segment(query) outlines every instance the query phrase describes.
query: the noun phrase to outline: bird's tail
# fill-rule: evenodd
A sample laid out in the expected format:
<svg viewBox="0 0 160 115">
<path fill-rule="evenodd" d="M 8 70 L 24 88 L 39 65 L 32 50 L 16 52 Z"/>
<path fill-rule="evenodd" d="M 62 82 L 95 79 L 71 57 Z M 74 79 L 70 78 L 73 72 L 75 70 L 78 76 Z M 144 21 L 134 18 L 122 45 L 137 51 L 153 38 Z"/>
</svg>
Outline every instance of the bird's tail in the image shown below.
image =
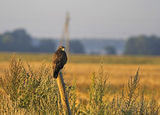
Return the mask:
<svg viewBox="0 0 160 115">
<path fill-rule="evenodd" d="M 58 76 L 59 71 L 54 71 L 53 73 L 53 77 L 56 79 Z"/>
</svg>

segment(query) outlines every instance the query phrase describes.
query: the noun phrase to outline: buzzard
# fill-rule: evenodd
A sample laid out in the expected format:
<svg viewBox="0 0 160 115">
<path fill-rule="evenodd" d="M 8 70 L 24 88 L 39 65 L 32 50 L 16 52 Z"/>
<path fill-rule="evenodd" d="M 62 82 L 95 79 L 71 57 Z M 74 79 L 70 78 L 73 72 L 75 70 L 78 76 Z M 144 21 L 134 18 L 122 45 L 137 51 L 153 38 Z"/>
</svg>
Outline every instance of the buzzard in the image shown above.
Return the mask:
<svg viewBox="0 0 160 115">
<path fill-rule="evenodd" d="M 65 47 L 63 46 L 59 46 L 57 50 L 53 55 L 53 77 L 56 78 L 58 77 L 58 74 L 59 72 L 63 67 L 66 63 L 67 61 L 67 56 L 65 51 Z"/>
</svg>

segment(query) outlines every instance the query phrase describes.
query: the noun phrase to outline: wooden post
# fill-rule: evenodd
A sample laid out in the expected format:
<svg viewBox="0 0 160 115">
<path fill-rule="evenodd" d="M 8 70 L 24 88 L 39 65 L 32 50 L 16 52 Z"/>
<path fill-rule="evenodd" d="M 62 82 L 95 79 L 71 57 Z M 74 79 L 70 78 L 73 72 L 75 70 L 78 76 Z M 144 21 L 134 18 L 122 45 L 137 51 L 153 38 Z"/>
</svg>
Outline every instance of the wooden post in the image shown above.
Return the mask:
<svg viewBox="0 0 160 115">
<path fill-rule="evenodd" d="M 61 98 L 62 106 L 63 104 L 64 111 L 66 115 L 71 115 L 71 111 L 70 108 L 69 103 L 65 89 L 65 86 L 62 73 L 60 70 L 58 77 L 57 78 L 57 83 L 59 90 Z"/>
</svg>

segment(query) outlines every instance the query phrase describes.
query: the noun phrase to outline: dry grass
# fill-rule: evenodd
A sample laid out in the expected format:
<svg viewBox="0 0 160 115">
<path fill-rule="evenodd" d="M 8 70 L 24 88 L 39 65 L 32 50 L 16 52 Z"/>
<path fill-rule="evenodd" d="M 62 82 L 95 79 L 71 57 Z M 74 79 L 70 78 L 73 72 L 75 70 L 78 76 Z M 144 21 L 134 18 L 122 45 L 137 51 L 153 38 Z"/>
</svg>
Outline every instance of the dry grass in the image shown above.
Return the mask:
<svg viewBox="0 0 160 115">
<path fill-rule="evenodd" d="M 160 104 L 160 89 L 160 65 L 146 64 L 137 65 L 133 64 L 103 64 L 104 73 L 107 75 L 112 89 L 111 95 L 120 92 L 120 88 L 121 90 L 125 84 L 126 85 L 128 81 L 129 77 L 134 75 L 138 67 L 140 67 L 140 70 L 139 75 L 141 79 L 140 81 L 142 88 L 143 86 L 145 90 L 145 94 L 150 95 L 155 95 L 159 101 Z M 99 69 L 101 64 L 83 63 L 84 64 L 78 63 L 69 63 L 65 66 L 64 71 L 65 75 L 65 81 L 69 84 L 74 80 L 72 79 L 76 79 L 77 83 L 78 93 L 79 94 L 81 98 L 86 99 L 88 95 L 88 90 L 90 82 L 90 77 L 94 71 L 95 72 L 97 73 Z M 2 77 L 5 68 L 8 68 L 9 62 L 1 62 L 0 65 L 0 74 Z M 28 62 L 32 67 L 33 68 L 38 68 L 41 64 L 43 62 Z M 51 66 L 52 65 L 48 62 L 46 62 L 46 64 Z"/>
<path fill-rule="evenodd" d="M 159 75 L 160 65 L 156 64 L 142 64 L 138 65 L 134 64 L 109 64 L 103 63 L 105 64 L 95 63 L 70 63 L 65 66 L 64 71 L 65 81 L 69 87 L 75 78 L 76 79 L 78 100 L 76 98 L 75 91 L 70 94 L 71 103 L 72 107 L 72 111 L 78 112 L 77 110 L 81 110 L 82 113 L 89 114 L 96 114 L 94 113 L 103 114 L 117 114 L 119 113 L 127 115 L 139 113 L 138 114 L 144 113 L 143 114 L 153 114 L 157 115 L 158 111 L 158 106 L 155 104 L 160 103 L 160 92 L 159 94 L 160 85 L 159 83 L 160 79 Z M 33 102 L 37 102 L 42 101 L 47 102 L 51 106 L 57 107 L 56 103 L 58 101 L 48 100 L 54 92 L 57 96 L 58 95 L 53 86 L 52 92 L 47 92 L 41 88 L 47 89 L 51 86 L 54 85 L 51 80 L 47 81 L 46 77 L 49 77 L 51 73 L 51 62 L 43 62 L 50 68 L 44 68 L 41 61 L 37 62 L 33 61 L 27 61 L 31 66 L 31 72 L 29 68 L 29 74 L 26 72 L 27 64 L 22 64 L 13 60 L 10 64 L 13 66 L 9 66 L 9 62 L 5 61 L 1 61 L 0 66 L 0 76 L 7 76 L 4 78 L 13 78 L 12 80 L 8 79 L 9 84 L 5 85 L 11 88 L 11 90 L 6 90 L 13 98 L 7 97 L 2 101 L 6 102 L 10 105 L 17 99 L 24 101 L 24 103 L 18 102 L 20 105 L 22 104 L 26 105 L 26 101 L 28 101 L 28 98 L 31 98 Z M 19 97 L 15 97 L 17 92 L 21 91 L 21 90 L 15 88 L 21 86 L 27 89 L 29 88 L 28 92 L 23 88 L 22 92 L 26 91 L 23 95 Z M 44 99 L 40 100 L 34 97 L 40 96 L 39 91 L 40 91 L 47 96 L 47 100 Z M 37 110 L 37 107 L 34 111 L 30 109 L 33 107 L 40 106 L 38 105 L 30 106 L 24 106 L 27 111 L 33 112 Z M 31 87 L 35 84 L 39 83 L 38 84 L 33 91 L 38 91 L 33 94 L 29 92 L 30 88 L 27 87 Z M 45 105 L 40 105 L 44 108 L 39 108 L 42 112 L 46 110 L 47 107 L 47 113 L 51 108 Z M 24 79 L 28 79 L 31 84 L 25 87 L 24 86 Z M 75 102 L 78 101 L 82 104 L 81 108 L 75 106 Z M 6 74 L 4 69 L 9 69 L 11 72 L 11 74 Z M 29 79 L 31 78 L 26 76 L 30 75 L 37 76 L 38 74 L 38 78 L 32 77 L 34 79 Z M 26 99 L 25 94 L 26 95 L 33 95 L 34 99 L 29 96 Z M 4 91 L 0 90 L 0 94 L 6 95 Z M 11 112 L 15 109 L 16 105 L 11 107 Z M 137 73 L 137 75 L 135 75 L 137 70 L 140 66 L 140 70 Z M 107 86 L 105 83 L 103 79 L 107 79 Z M 22 113 L 24 109 L 16 110 Z M 156 101 L 151 99 L 151 97 L 155 97 Z M 131 80 L 130 76 L 134 76 L 136 76 Z M 14 84 L 16 87 L 10 87 Z M 57 110 L 53 109 L 51 113 Z M 76 100 L 72 102 L 72 99 Z M 139 76 L 140 78 L 140 84 L 139 81 Z M 32 69 L 34 71 L 32 74 Z M 11 67 L 10 69 L 7 67 Z M 20 76 L 20 78 L 16 76 Z M 108 81 L 110 82 L 108 85 Z M 10 112 L 10 110 L 6 111 Z"/>
<path fill-rule="evenodd" d="M 71 83 L 73 79 L 77 80 L 78 93 L 80 94 L 82 98 L 86 98 L 90 82 L 90 79 L 89 79 L 93 72 L 98 72 L 102 61 L 103 65 L 104 73 L 109 77 L 109 81 L 112 89 L 113 89 L 113 94 L 120 91 L 120 89 L 125 85 L 123 84 L 127 84 L 128 80 L 129 77 L 134 75 L 138 67 L 140 67 L 139 76 L 140 74 L 141 79 L 140 81 L 145 90 L 145 94 L 149 95 L 153 95 L 153 94 L 160 97 L 160 67 L 159 61 L 160 63 L 160 58 L 158 57 L 150 57 L 152 56 L 144 57 L 140 57 L 120 56 L 100 56 L 92 55 L 94 56 L 85 55 L 87 56 L 81 55 L 74 55 L 69 58 L 69 61 L 64 68 L 65 78 L 64 78 L 67 83 Z M 38 68 L 43 62 L 47 65 L 51 66 L 51 61 L 52 55 L 50 54 L 16 54 L 17 57 L 21 57 L 25 62 L 25 63 L 29 63 L 33 68 Z M 4 71 L 7 67 L 8 69 L 9 61 L 10 59 L 13 54 L 7 53 L 0 53 L 0 76 L 3 76 Z"/>
</svg>

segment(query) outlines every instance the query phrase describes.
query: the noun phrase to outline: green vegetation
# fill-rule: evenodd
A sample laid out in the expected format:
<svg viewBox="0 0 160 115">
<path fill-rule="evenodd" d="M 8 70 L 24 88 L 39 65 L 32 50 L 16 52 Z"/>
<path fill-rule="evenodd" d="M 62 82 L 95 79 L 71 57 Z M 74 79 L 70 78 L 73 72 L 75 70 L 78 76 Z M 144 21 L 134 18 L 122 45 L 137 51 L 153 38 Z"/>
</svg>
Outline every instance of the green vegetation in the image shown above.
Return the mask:
<svg viewBox="0 0 160 115">
<path fill-rule="evenodd" d="M 84 54 L 85 52 L 85 50 L 83 44 L 82 45 L 81 41 L 77 40 L 72 40 L 69 42 L 70 48 L 70 52 L 76 54 Z"/>
<path fill-rule="evenodd" d="M 133 55 L 160 55 L 160 38 L 156 36 L 148 36 L 140 35 L 142 36 L 133 37 L 129 38 L 126 44 L 125 51 L 124 53 L 126 54 Z"/>
<path fill-rule="evenodd" d="M 53 114 L 63 114 L 63 110 L 57 86 L 55 79 L 52 78 L 52 74 L 51 67 L 47 67 L 44 63 L 41 67 L 35 69 L 30 67 L 30 65 L 24 66 L 23 62 L 19 59 L 12 58 L 10 64 L 9 69 L 5 71 L 5 76 L 0 79 L 1 88 L 0 93 L 0 114 L 21 114 L 21 115 L 25 114 L 29 115 L 38 114 L 48 115 Z M 144 95 L 143 90 L 140 86 L 139 81 L 140 79 L 138 74 L 139 70 L 137 72 L 135 76 L 130 78 L 126 87 L 122 88 L 121 93 L 117 95 L 112 99 L 104 96 L 109 93 L 111 89 L 107 80 L 108 77 L 103 73 L 103 68 L 100 68 L 99 73 L 93 73 L 89 90 L 89 99 L 85 102 L 82 100 L 78 101 L 78 97 L 76 93 L 76 83 L 70 86 L 66 87 L 71 109 L 73 115 L 80 115 L 78 114 L 87 115 L 145 115 L 159 115 L 159 106 L 153 96 L 146 99 Z"/>
<path fill-rule="evenodd" d="M 26 32 L 26 30 L 22 29 L 17 29 L 12 32 L 6 32 L 2 34 L 0 34 L 0 51 L 7 52 L 7 51 L 10 52 L 52 52 L 54 51 L 56 46 L 54 42 L 54 40 L 47 39 L 43 40 L 37 40 L 35 39 Z"/>
<path fill-rule="evenodd" d="M 106 53 L 106 54 L 111 55 L 116 55 L 117 54 L 116 49 L 114 46 L 107 46 L 105 47 Z"/>
<path fill-rule="evenodd" d="M 47 52 L 47 53 L 55 51 L 56 48 L 58 44 L 58 40 L 55 40 L 51 38 L 36 39 L 33 37 L 28 33 L 27 33 L 25 29 L 17 29 L 12 32 L 6 32 L 2 34 L 0 34 L 0 51 L 5 52 L 37 52 L 35 53 L 42 52 Z M 83 44 L 79 41 L 81 40 L 70 40 L 69 47 L 70 45 L 70 52 L 73 53 L 81 53 L 79 54 L 85 53 L 85 50 Z"/>
<path fill-rule="evenodd" d="M 52 78 L 51 73 L 51 68 L 46 66 L 44 63 L 39 69 L 39 71 L 35 71 L 29 66 L 31 65 L 27 65 L 27 68 L 25 68 L 23 63 L 20 59 L 15 61 L 14 57 L 11 61 L 9 69 L 5 73 L 4 79 L 0 78 L 0 83 L 3 90 L 2 90 L 0 98 L 0 114 L 5 114 L 9 115 L 16 114 L 32 114 L 30 115 L 37 114 L 54 114 L 52 113 L 58 114 L 63 113 L 60 97 L 55 79 Z M 74 94 L 70 96 L 75 89 L 73 87 L 69 88 L 67 88 L 68 95 L 72 101 L 71 103 L 71 107 L 75 109 L 71 111 L 77 112 L 76 104 L 74 100 L 77 98 L 74 95 Z"/>
</svg>

